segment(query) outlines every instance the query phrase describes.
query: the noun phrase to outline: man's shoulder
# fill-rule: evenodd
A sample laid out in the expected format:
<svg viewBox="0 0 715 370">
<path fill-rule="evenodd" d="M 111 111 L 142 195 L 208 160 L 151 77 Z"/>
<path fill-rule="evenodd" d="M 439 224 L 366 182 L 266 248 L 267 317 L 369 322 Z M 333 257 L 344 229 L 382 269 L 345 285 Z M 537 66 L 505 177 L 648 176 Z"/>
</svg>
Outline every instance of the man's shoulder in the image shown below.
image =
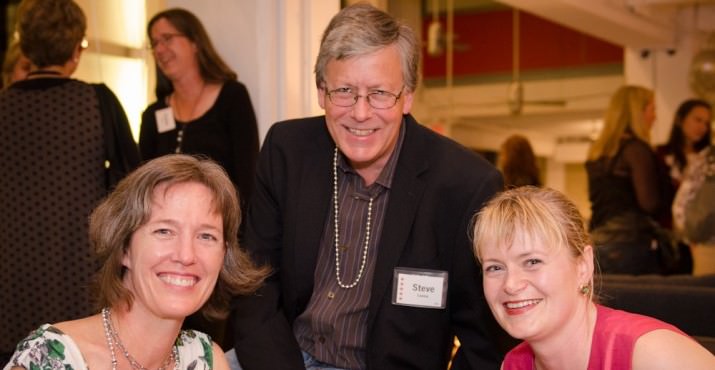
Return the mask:
<svg viewBox="0 0 715 370">
<path fill-rule="evenodd" d="M 481 177 L 486 174 L 492 173 L 495 175 L 499 172 L 493 165 L 482 156 L 475 151 L 465 147 L 459 143 L 432 130 L 418 123 L 413 119 L 407 122 L 408 126 L 408 130 L 412 132 L 414 139 L 411 144 L 415 146 L 415 151 L 423 154 L 428 161 L 432 162 L 432 166 L 441 171 L 456 172 L 466 175 L 473 174 L 477 174 Z"/>
<path fill-rule="evenodd" d="M 294 149 L 295 150 L 306 150 L 312 147 L 320 146 L 321 148 L 330 142 L 330 137 L 325 124 L 325 120 L 324 116 L 317 116 L 308 118 L 294 119 L 277 122 L 270 127 L 266 137 L 265 144 L 275 148 L 282 148 L 288 150 Z"/>
<path fill-rule="evenodd" d="M 270 127 L 269 132 L 275 135 L 308 135 L 313 134 L 317 131 L 327 131 L 325 124 L 325 116 L 316 116 L 313 117 L 294 119 L 279 121 L 275 123 Z"/>
<path fill-rule="evenodd" d="M 454 140 L 436 132 L 429 128 L 419 123 L 411 116 L 407 116 L 405 123 L 407 128 L 408 137 L 412 136 L 415 142 L 419 142 L 420 145 L 427 144 L 432 146 L 429 147 L 430 151 L 443 151 L 449 155 L 462 156 L 462 157 L 475 159 L 481 157 L 475 152 L 470 150 Z"/>
</svg>

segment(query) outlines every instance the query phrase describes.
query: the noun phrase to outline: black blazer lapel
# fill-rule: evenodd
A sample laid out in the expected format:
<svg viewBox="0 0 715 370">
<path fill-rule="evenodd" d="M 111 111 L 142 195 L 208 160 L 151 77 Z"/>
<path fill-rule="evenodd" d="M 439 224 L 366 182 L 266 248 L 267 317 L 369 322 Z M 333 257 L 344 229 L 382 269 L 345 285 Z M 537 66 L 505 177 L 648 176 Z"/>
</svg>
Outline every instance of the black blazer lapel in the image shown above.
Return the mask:
<svg viewBox="0 0 715 370">
<path fill-rule="evenodd" d="M 323 123 L 306 153 L 305 158 L 312 158 L 309 162 L 303 164 L 305 170 L 301 172 L 299 197 L 296 201 L 297 208 L 295 222 L 295 241 L 293 251 L 294 255 L 292 259 L 296 273 L 296 278 L 300 285 L 300 290 L 297 296 L 310 298 L 314 281 L 314 275 L 317 262 L 320 242 L 330 208 L 332 189 L 332 156 L 334 145 L 325 128 L 324 120 L 320 119 Z M 307 304 L 307 300 L 298 304 Z"/>
<path fill-rule="evenodd" d="M 368 332 L 370 332 L 379 306 L 384 300 L 385 294 L 391 294 L 392 278 L 394 268 L 398 263 L 412 231 L 412 225 L 421 199 L 424 191 L 425 182 L 420 179 L 420 175 L 429 169 L 428 158 L 423 134 L 412 117 L 408 114 L 405 118 L 406 131 L 403 145 L 390 192 L 390 197 L 378 250 L 378 255 L 374 273 L 372 291 L 370 299 L 368 319 Z"/>
</svg>

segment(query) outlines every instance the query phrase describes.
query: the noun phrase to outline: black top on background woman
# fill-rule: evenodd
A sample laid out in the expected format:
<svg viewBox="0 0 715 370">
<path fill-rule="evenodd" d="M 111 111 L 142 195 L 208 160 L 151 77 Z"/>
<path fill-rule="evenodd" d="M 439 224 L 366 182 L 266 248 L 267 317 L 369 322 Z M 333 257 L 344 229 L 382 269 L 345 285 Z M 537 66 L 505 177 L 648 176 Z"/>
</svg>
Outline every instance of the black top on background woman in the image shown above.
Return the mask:
<svg viewBox="0 0 715 370">
<path fill-rule="evenodd" d="M 46 321 L 55 322 L 79 318 L 91 312 L 89 294 L 85 290 L 95 269 L 87 237 L 87 219 L 91 211 L 117 181 L 140 161 L 123 108 L 113 93 L 104 84 L 94 85 L 69 78 L 79 64 L 86 27 L 86 18 L 79 6 L 71 0 L 23 0 L 18 9 L 18 31 L 22 53 L 33 63 L 27 79 L 16 82 L 0 94 L 0 146 L 2 153 L 0 169 L 0 255 L 3 261 L 0 270 L 0 362 L 5 362 L 19 340 L 26 336 L 28 332 Z"/>
<path fill-rule="evenodd" d="M 236 80 L 237 76 L 220 57 L 214 48 L 204 27 L 195 15 L 184 9 L 175 8 L 163 11 L 153 16 L 148 25 L 147 30 L 155 61 L 157 78 L 156 91 L 157 101 L 149 106 L 143 113 L 139 144 L 142 158 L 146 160 L 170 153 L 200 154 L 210 157 L 224 167 L 239 191 L 243 210 L 252 192 L 259 145 L 257 123 L 248 92 L 244 85 Z"/>
</svg>

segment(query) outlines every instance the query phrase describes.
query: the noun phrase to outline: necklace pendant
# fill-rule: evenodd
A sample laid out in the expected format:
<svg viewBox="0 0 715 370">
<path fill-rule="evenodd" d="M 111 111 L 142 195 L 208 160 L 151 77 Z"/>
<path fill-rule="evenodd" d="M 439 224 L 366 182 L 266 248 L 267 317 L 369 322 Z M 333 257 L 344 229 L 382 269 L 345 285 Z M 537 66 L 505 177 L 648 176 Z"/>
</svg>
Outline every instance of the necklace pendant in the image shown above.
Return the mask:
<svg viewBox="0 0 715 370">
<path fill-rule="evenodd" d="M 348 247 L 349 246 L 342 244 L 344 245 L 340 245 L 339 247 L 339 250 L 343 252 L 347 251 Z"/>
</svg>

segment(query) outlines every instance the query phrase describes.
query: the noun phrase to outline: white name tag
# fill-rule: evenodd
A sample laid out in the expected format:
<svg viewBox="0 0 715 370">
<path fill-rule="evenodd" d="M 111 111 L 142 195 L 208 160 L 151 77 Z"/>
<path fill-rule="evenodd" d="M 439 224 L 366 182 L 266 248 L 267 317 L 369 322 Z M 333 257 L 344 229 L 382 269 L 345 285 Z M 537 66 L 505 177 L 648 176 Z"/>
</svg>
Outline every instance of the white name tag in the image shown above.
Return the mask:
<svg viewBox="0 0 715 370">
<path fill-rule="evenodd" d="M 176 129 L 176 124 L 174 118 L 173 112 L 171 107 L 166 108 L 155 111 L 155 116 L 157 124 L 157 129 L 158 133 L 162 133 L 170 131 Z"/>
<path fill-rule="evenodd" d="M 395 268 L 393 275 L 393 283 L 392 304 L 426 308 L 444 309 L 446 306 L 446 302 L 448 282 L 448 272 L 443 271 L 407 268 Z"/>
</svg>

